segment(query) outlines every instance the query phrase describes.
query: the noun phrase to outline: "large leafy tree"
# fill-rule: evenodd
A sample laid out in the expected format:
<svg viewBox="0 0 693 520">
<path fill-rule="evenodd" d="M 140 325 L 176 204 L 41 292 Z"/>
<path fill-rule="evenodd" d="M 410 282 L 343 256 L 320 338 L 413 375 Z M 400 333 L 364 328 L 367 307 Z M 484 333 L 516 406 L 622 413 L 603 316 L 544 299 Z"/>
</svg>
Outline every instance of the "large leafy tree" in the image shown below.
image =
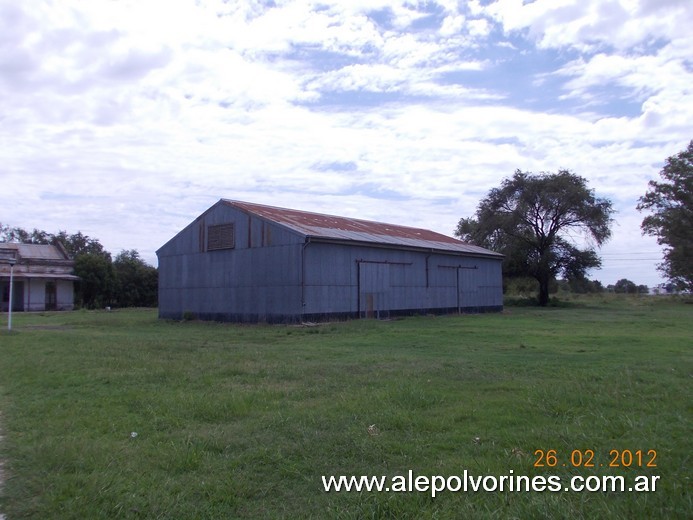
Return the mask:
<svg viewBox="0 0 693 520">
<path fill-rule="evenodd" d="M 89 254 L 107 256 L 110 260 L 110 253 L 108 253 L 98 239 L 94 239 L 79 232 L 69 235 L 66 231 L 60 231 L 55 235 L 50 235 L 53 242 L 61 242 L 71 256 L 76 259 L 79 255 Z"/>
<path fill-rule="evenodd" d="M 75 295 L 77 303 L 88 308 L 97 308 L 112 305 L 115 297 L 117 288 L 115 274 L 110 253 L 106 251 L 98 239 L 92 238 L 79 231 L 73 234 L 69 234 L 65 231 L 60 231 L 54 235 L 49 235 L 52 243 L 60 242 L 75 260 L 75 274 L 81 279 L 75 283 Z"/>
<path fill-rule="evenodd" d="M 668 158 L 660 174 L 662 181 L 658 182 L 653 180 L 649 181 L 649 188 L 645 195 L 639 199 L 638 210 L 649 210 L 653 213 L 644 218 L 641 227 L 645 234 L 656 236 L 660 245 L 666 246 L 663 263 L 658 267 L 673 284 L 682 289 L 693 290 L 693 140 L 691 140 L 686 150 Z"/>
<path fill-rule="evenodd" d="M 492 189 L 479 205 L 475 217 L 461 219 L 455 232 L 457 236 L 468 242 L 492 249 L 505 255 L 504 272 L 505 276 L 530 276 L 536 279 L 539 285 L 538 303 L 543 306 L 549 302 L 549 284 L 561 273 L 565 279 L 583 279 L 588 269 L 601 266 L 601 262 L 593 246 L 601 246 L 610 236 L 612 205 L 609 200 L 596 197 L 593 191 L 588 188 L 587 180 L 567 170 L 536 175 L 517 170 L 512 177 L 504 180 L 499 188 Z M 587 246 L 581 248 L 571 239 L 581 234 Z"/>
<path fill-rule="evenodd" d="M 75 273 L 80 279 L 75 285 L 75 293 L 76 303 L 85 308 L 101 308 L 112 305 L 115 296 L 116 280 L 110 254 L 95 254 L 85 253 L 75 256 Z"/>
<path fill-rule="evenodd" d="M 158 271 L 141 259 L 137 250 L 124 250 L 115 257 L 113 264 L 117 282 L 117 288 L 116 292 L 117 298 L 116 305 L 123 307 L 151 307 L 157 305 L 158 297 Z"/>
</svg>

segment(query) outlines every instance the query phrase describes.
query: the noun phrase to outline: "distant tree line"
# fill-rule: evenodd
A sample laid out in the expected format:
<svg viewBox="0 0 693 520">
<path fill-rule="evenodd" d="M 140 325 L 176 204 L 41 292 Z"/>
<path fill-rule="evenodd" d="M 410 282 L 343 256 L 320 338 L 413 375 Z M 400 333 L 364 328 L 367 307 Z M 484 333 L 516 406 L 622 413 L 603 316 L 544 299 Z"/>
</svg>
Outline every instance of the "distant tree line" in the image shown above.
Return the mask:
<svg viewBox="0 0 693 520">
<path fill-rule="evenodd" d="M 0 242 L 9 242 L 35 244 L 62 244 L 68 253 L 75 261 L 74 274 L 79 277 L 79 281 L 75 282 L 75 305 L 83 308 L 124 307 L 153 307 L 158 305 L 158 270 L 146 263 L 135 249 L 121 251 L 113 260 L 110 254 L 97 239 L 87 236 L 79 232 L 73 235 L 63 231 L 53 234 L 36 229 L 30 232 L 18 227 L 11 227 L 0 223 Z"/>
<path fill-rule="evenodd" d="M 602 293 L 633 294 L 649 294 L 650 290 L 648 286 L 643 284 L 637 284 L 630 280 L 624 278 L 619 280 L 614 284 L 610 284 L 605 287 L 599 280 L 591 280 L 584 278 L 556 279 L 549 284 L 549 293 L 554 294 L 559 292 L 577 294 L 598 294 Z M 515 295 L 526 295 L 537 292 L 537 283 L 535 279 L 528 277 L 511 277 L 504 280 L 504 293 Z M 673 284 L 669 284 L 664 290 L 668 293 L 674 292 L 675 288 Z"/>
<path fill-rule="evenodd" d="M 607 292 L 621 294 L 649 294 L 649 287 L 644 284 L 639 284 L 627 279 L 620 279 L 614 284 L 609 284 L 605 288 L 599 280 L 589 280 L 585 278 L 581 279 L 557 280 L 557 286 L 566 292 L 576 293 L 576 294 L 599 293 Z"/>
</svg>

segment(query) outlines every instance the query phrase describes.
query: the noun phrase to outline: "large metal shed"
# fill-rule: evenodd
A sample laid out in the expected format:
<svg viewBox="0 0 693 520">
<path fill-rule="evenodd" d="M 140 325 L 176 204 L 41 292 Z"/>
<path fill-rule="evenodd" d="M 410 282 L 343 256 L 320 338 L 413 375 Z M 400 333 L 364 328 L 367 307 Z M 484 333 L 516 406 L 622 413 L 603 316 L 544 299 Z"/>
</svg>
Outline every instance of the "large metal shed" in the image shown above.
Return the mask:
<svg viewBox="0 0 693 520">
<path fill-rule="evenodd" d="M 225 199 L 221 199 L 159 249 L 159 317 L 170 319 L 190 317 L 208 320 L 244 322 L 294 322 L 363 317 L 386 317 L 405 314 L 502 311 L 502 255 L 429 230 L 281 208 Z"/>
</svg>

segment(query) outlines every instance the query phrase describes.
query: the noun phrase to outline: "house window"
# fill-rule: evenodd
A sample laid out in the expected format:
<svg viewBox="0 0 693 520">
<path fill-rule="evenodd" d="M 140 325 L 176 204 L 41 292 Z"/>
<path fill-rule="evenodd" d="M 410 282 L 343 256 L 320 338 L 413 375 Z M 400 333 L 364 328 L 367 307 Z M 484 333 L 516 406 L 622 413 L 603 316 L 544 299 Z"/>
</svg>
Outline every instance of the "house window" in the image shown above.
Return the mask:
<svg viewBox="0 0 693 520">
<path fill-rule="evenodd" d="M 232 223 L 212 225 L 207 227 L 207 249 L 208 251 L 234 248 L 234 224 Z"/>
</svg>

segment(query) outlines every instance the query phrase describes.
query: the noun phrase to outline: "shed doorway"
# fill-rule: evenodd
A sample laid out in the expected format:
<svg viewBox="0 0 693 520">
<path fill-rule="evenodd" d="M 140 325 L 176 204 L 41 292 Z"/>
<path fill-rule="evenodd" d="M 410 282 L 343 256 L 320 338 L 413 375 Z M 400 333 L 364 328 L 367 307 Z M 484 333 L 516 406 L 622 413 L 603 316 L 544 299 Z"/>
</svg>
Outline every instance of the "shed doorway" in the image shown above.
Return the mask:
<svg viewBox="0 0 693 520">
<path fill-rule="evenodd" d="M 390 301 L 390 265 L 386 263 L 380 263 L 364 261 L 358 261 L 358 307 L 359 317 L 374 318 L 378 319 L 389 317 Z"/>
<path fill-rule="evenodd" d="M 476 302 L 478 301 L 478 277 L 476 267 L 464 267 L 460 266 L 457 270 L 457 304 L 458 312 L 465 312 L 475 311 L 478 306 Z"/>
</svg>

